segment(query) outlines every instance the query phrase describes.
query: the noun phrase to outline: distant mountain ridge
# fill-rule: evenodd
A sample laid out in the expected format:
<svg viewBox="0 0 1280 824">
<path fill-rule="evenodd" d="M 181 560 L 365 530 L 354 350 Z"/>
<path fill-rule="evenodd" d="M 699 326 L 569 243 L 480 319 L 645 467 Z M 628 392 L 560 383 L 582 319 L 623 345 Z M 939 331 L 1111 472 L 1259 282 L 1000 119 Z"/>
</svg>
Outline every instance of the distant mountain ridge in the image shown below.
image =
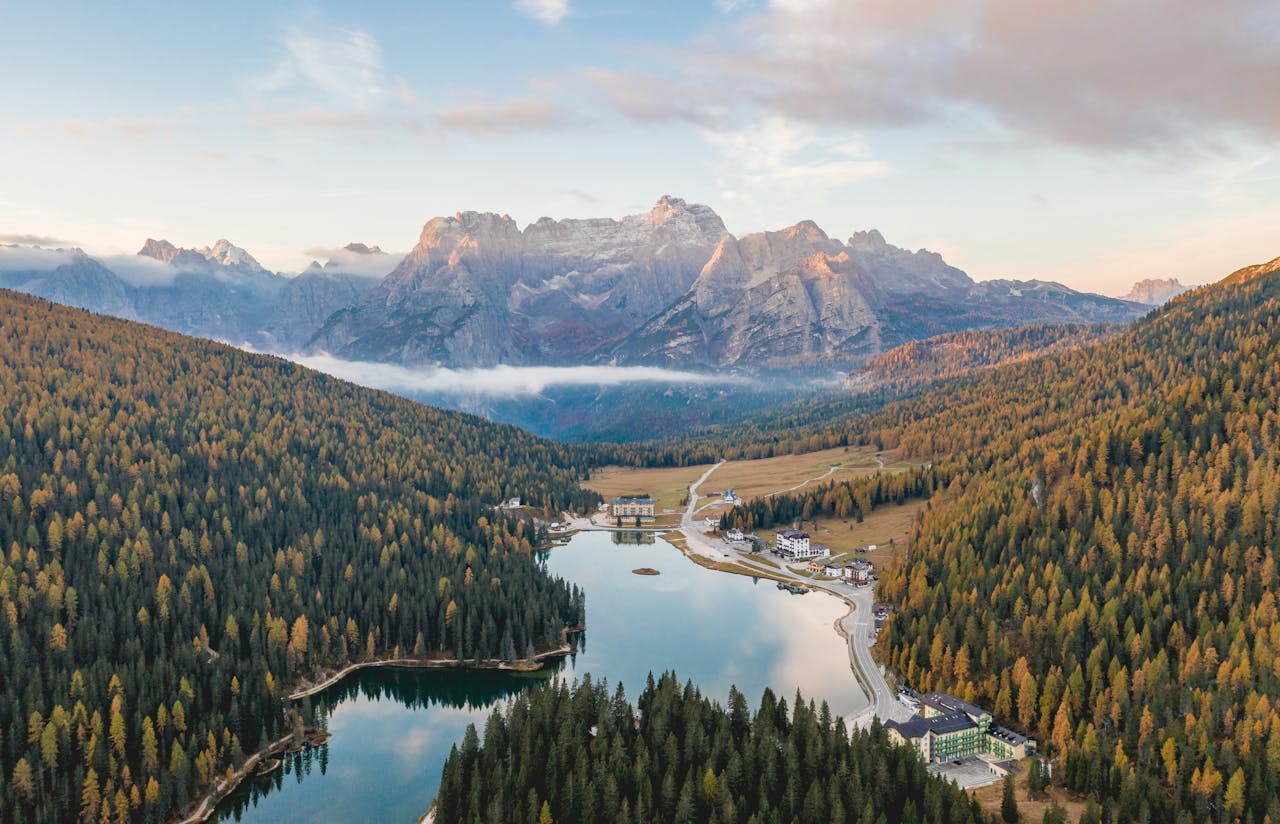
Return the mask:
<svg viewBox="0 0 1280 824">
<path fill-rule="evenodd" d="M 1171 277 L 1161 279 L 1157 278 L 1145 279 L 1134 284 L 1130 291 L 1121 299 L 1150 306 L 1159 306 L 1179 295 L 1189 291 L 1191 287 L 1181 284 L 1179 280 Z"/>
<path fill-rule="evenodd" d="M 428 220 L 413 251 L 377 287 L 356 304 L 334 315 L 316 334 L 309 347 L 356 359 L 467 367 L 514 363 L 584 363 L 608 342 L 619 340 L 688 289 L 720 238 L 728 232 L 713 210 L 665 196 L 648 213 L 615 219 L 539 219 L 522 230 L 507 214 L 469 212 Z"/>
<path fill-rule="evenodd" d="M 79 250 L 47 250 L 51 264 L 38 269 L 0 269 L 0 286 L 68 305 L 133 320 L 139 320 L 182 333 L 277 351 L 296 351 L 333 312 L 350 304 L 379 279 L 342 271 L 340 262 L 331 261 L 292 278 L 268 271 L 247 251 L 223 239 L 201 249 L 181 248 L 164 239 L 148 238 L 137 254 L 139 269 L 127 278 Z M 347 252 L 370 255 L 383 254 L 379 248 L 349 243 Z"/>
<path fill-rule="evenodd" d="M 223 239 L 200 249 L 181 248 L 163 239 L 148 239 L 137 255 L 143 272 L 133 283 L 83 254 L 43 272 L 0 272 L 0 284 L 87 309 L 149 322 L 173 330 L 279 352 L 325 352 L 347 359 L 459 368 L 522 365 L 637 364 L 714 369 L 850 368 L 908 341 L 950 332 L 1031 324 L 1123 322 L 1140 316 L 1148 307 L 1040 281 L 975 281 L 934 252 L 893 247 L 876 229 L 853 233 L 845 242 L 831 237 L 812 221 L 735 238 L 713 209 L 665 195 L 649 211 L 620 218 L 539 219 L 522 228 L 509 215 L 468 211 L 427 221 L 414 248 L 397 264 L 378 247 L 351 243 L 292 278 L 270 272 L 245 250 Z"/>
<path fill-rule="evenodd" d="M 854 233 L 847 242 L 832 239 L 813 221 L 736 238 L 711 208 L 666 195 L 648 212 L 617 219 L 537 220 L 523 230 L 506 214 L 462 212 L 428 221 L 415 248 L 378 287 L 328 320 L 307 347 L 351 359 L 459 367 L 486 367 L 501 363 L 566 365 L 589 362 L 715 368 L 788 367 L 798 365 L 851 366 L 905 341 L 951 331 L 1039 323 L 1129 321 L 1145 312 L 1145 307 L 1044 282 L 993 281 L 980 284 L 927 249 L 912 252 L 890 245 L 876 230 Z"/>
</svg>

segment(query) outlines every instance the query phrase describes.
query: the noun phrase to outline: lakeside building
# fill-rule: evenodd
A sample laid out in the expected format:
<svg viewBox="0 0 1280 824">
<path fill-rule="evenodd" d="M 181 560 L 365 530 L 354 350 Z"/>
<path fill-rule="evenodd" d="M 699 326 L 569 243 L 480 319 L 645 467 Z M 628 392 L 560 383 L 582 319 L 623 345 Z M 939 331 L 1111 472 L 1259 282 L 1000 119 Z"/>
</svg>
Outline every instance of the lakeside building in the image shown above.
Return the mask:
<svg viewBox="0 0 1280 824">
<path fill-rule="evenodd" d="M 729 543 L 734 543 L 746 541 L 746 537 L 740 529 L 736 528 L 732 528 L 724 534 L 724 540 Z"/>
<path fill-rule="evenodd" d="M 837 562 L 829 560 L 824 556 L 812 558 L 807 567 L 809 571 L 820 573 L 826 577 L 837 578 L 841 577 L 843 567 Z"/>
<path fill-rule="evenodd" d="M 648 496 L 623 496 L 615 499 L 612 505 L 611 516 L 618 518 L 633 518 L 652 519 L 656 517 L 654 500 Z"/>
<path fill-rule="evenodd" d="M 870 585 L 870 578 L 873 567 L 870 562 L 860 559 L 853 559 L 850 563 L 843 568 L 843 578 L 848 583 L 858 587 Z"/>
<path fill-rule="evenodd" d="M 898 743 L 910 743 L 922 760 L 931 763 L 977 755 L 987 755 L 1001 760 L 1020 759 L 1037 752 L 1034 740 L 999 725 L 993 725 L 990 713 L 978 706 L 941 692 L 933 692 L 919 697 L 920 713 L 905 722 L 888 721 L 885 725 L 891 741 Z"/>
<path fill-rule="evenodd" d="M 775 546 L 779 552 L 789 554 L 793 557 L 800 557 L 809 551 L 811 543 L 809 533 L 788 529 L 777 533 Z"/>
<path fill-rule="evenodd" d="M 775 544 L 775 552 L 782 557 L 793 560 L 803 560 L 829 556 L 831 551 L 828 547 L 811 544 L 809 533 L 792 530 L 783 530 L 777 534 Z"/>
</svg>

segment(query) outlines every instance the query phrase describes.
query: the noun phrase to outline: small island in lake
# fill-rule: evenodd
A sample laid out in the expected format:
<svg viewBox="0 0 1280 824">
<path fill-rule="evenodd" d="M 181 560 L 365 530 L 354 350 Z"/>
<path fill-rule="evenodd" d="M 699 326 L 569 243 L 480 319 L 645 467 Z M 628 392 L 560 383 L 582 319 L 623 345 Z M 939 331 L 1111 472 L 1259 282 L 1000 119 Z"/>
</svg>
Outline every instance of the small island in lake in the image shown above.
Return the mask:
<svg viewBox="0 0 1280 824">
<path fill-rule="evenodd" d="M 633 574 L 655 576 L 660 574 L 659 570 L 647 567 L 643 567 L 632 570 Z"/>
</svg>

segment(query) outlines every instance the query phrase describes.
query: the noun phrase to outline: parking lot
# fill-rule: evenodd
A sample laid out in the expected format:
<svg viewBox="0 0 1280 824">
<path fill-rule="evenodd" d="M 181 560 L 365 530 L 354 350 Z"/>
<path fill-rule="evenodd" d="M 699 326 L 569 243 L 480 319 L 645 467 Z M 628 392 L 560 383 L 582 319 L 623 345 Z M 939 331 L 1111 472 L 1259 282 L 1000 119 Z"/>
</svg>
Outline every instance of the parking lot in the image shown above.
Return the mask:
<svg viewBox="0 0 1280 824">
<path fill-rule="evenodd" d="M 979 758 L 971 756 L 961 760 L 959 765 L 949 761 L 938 764 L 932 764 L 927 767 L 929 772 L 954 782 L 962 789 L 971 789 L 998 782 L 1003 778 L 994 774 L 988 764 Z"/>
</svg>

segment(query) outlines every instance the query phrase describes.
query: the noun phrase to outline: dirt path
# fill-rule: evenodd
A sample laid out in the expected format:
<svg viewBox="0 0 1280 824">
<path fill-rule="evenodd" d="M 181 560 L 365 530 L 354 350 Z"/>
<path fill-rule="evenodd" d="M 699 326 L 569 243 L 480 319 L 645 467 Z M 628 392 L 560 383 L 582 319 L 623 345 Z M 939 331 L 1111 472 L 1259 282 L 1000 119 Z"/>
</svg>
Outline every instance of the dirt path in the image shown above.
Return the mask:
<svg viewBox="0 0 1280 824">
<path fill-rule="evenodd" d="M 207 820 L 215 811 L 218 804 L 246 778 L 262 759 L 262 753 L 256 753 L 247 759 L 240 769 L 236 771 L 229 782 L 225 776 L 218 779 L 193 813 L 179 823 L 181 824 L 198 824 Z M 283 749 L 285 744 L 293 737 L 291 733 L 273 742 L 268 746 L 268 755 L 273 756 Z"/>
</svg>

